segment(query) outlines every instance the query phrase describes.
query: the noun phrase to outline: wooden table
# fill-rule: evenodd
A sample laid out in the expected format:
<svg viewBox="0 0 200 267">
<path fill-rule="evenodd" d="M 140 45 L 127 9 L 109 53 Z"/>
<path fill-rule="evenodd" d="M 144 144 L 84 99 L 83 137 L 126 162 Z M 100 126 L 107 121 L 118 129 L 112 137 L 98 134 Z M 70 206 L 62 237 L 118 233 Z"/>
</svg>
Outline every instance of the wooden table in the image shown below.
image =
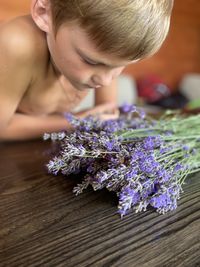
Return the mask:
<svg viewBox="0 0 200 267">
<path fill-rule="evenodd" d="M 130 213 L 122 221 L 117 213 L 117 199 L 115 195 L 105 190 L 95 192 L 89 190 L 77 197 L 71 191 L 80 178 L 74 177 L 53 176 L 46 173 L 45 165 L 50 157 L 51 142 L 35 141 L 22 143 L 0 144 L 0 266 L 16 267 L 41 266 L 53 267 L 57 266 L 74 267 L 94 266 L 137 267 L 162 267 L 166 266 L 175 267 L 191 267 L 200 266 L 200 174 L 193 176 L 184 187 L 184 192 L 179 202 L 179 208 L 174 212 L 159 216 L 155 211 L 149 211 L 139 214 Z"/>
</svg>

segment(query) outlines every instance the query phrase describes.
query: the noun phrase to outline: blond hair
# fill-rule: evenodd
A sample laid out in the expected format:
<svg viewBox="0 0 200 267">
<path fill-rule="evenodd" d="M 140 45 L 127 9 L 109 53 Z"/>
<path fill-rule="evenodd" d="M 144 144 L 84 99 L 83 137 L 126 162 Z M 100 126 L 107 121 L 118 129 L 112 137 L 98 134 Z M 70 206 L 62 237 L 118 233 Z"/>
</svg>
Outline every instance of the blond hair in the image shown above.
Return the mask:
<svg viewBox="0 0 200 267">
<path fill-rule="evenodd" d="M 154 53 L 159 49 L 166 37 L 169 29 L 171 12 L 173 4 L 173 0 L 50 0 L 53 21 L 55 33 L 61 25 L 68 22 L 77 22 L 80 26 L 84 28 L 95 44 L 100 51 L 116 55 L 131 60 L 140 59 Z"/>
</svg>

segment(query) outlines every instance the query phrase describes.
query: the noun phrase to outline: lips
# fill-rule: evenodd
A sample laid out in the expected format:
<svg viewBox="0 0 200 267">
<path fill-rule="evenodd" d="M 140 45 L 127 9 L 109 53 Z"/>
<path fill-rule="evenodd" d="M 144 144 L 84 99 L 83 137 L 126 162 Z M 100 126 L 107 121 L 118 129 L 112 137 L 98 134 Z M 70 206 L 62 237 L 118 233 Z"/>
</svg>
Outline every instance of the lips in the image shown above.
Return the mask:
<svg viewBox="0 0 200 267">
<path fill-rule="evenodd" d="M 82 84 L 79 85 L 80 88 L 80 85 L 81 85 L 82 90 L 83 88 L 86 89 L 97 89 L 103 87 L 100 85 L 95 85 L 86 84 Z"/>
<path fill-rule="evenodd" d="M 95 88 L 87 84 L 83 84 L 82 86 L 87 89 L 90 88 Z"/>
<path fill-rule="evenodd" d="M 89 88 L 93 88 L 96 89 L 102 87 L 99 85 L 94 85 L 96 86 L 92 85 L 85 85 Z"/>
</svg>

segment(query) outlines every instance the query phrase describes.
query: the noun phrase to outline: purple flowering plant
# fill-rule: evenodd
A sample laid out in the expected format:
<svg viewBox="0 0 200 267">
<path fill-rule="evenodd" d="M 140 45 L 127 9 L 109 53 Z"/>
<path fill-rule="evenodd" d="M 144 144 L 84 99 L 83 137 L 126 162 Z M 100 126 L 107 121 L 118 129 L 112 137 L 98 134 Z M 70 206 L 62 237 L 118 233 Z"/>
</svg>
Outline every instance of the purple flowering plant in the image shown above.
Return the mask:
<svg viewBox="0 0 200 267">
<path fill-rule="evenodd" d="M 50 139 L 59 143 L 59 151 L 47 164 L 48 171 L 56 176 L 59 172 L 66 176 L 80 173 L 84 174 L 82 181 L 72 191 L 77 195 L 83 192 L 90 185 L 95 191 L 105 188 L 116 193 L 119 200 L 118 207 L 118 212 L 122 217 L 132 209 L 136 212 L 144 211 L 151 206 L 159 213 L 163 214 L 177 208 L 177 201 L 180 197 L 183 185 L 187 176 L 200 170 L 200 115 L 189 116 L 185 116 L 169 111 L 158 119 L 154 119 L 144 113 L 144 111 L 132 105 L 125 105 L 120 108 L 120 115 L 118 119 L 114 120 L 102 121 L 96 116 L 91 116 L 80 120 L 70 114 L 66 114 L 66 118 L 76 129 L 72 132 L 64 132 L 44 134 L 44 140 Z"/>
</svg>

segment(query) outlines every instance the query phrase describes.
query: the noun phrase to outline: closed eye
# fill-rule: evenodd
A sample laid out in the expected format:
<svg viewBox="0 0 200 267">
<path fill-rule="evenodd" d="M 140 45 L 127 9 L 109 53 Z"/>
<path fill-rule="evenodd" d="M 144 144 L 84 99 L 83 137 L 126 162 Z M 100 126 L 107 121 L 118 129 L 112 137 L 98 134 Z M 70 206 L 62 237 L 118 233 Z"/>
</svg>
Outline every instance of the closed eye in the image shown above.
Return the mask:
<svg viewBox="0 0 200 267">
<path fill-rule="evenodd" d="M 100 64 L 97 62 L 95 62 L 89 59 L 83 58 L 82 58 L 85 63 L 89 65 L 96 66 Z"/>
</svg>

